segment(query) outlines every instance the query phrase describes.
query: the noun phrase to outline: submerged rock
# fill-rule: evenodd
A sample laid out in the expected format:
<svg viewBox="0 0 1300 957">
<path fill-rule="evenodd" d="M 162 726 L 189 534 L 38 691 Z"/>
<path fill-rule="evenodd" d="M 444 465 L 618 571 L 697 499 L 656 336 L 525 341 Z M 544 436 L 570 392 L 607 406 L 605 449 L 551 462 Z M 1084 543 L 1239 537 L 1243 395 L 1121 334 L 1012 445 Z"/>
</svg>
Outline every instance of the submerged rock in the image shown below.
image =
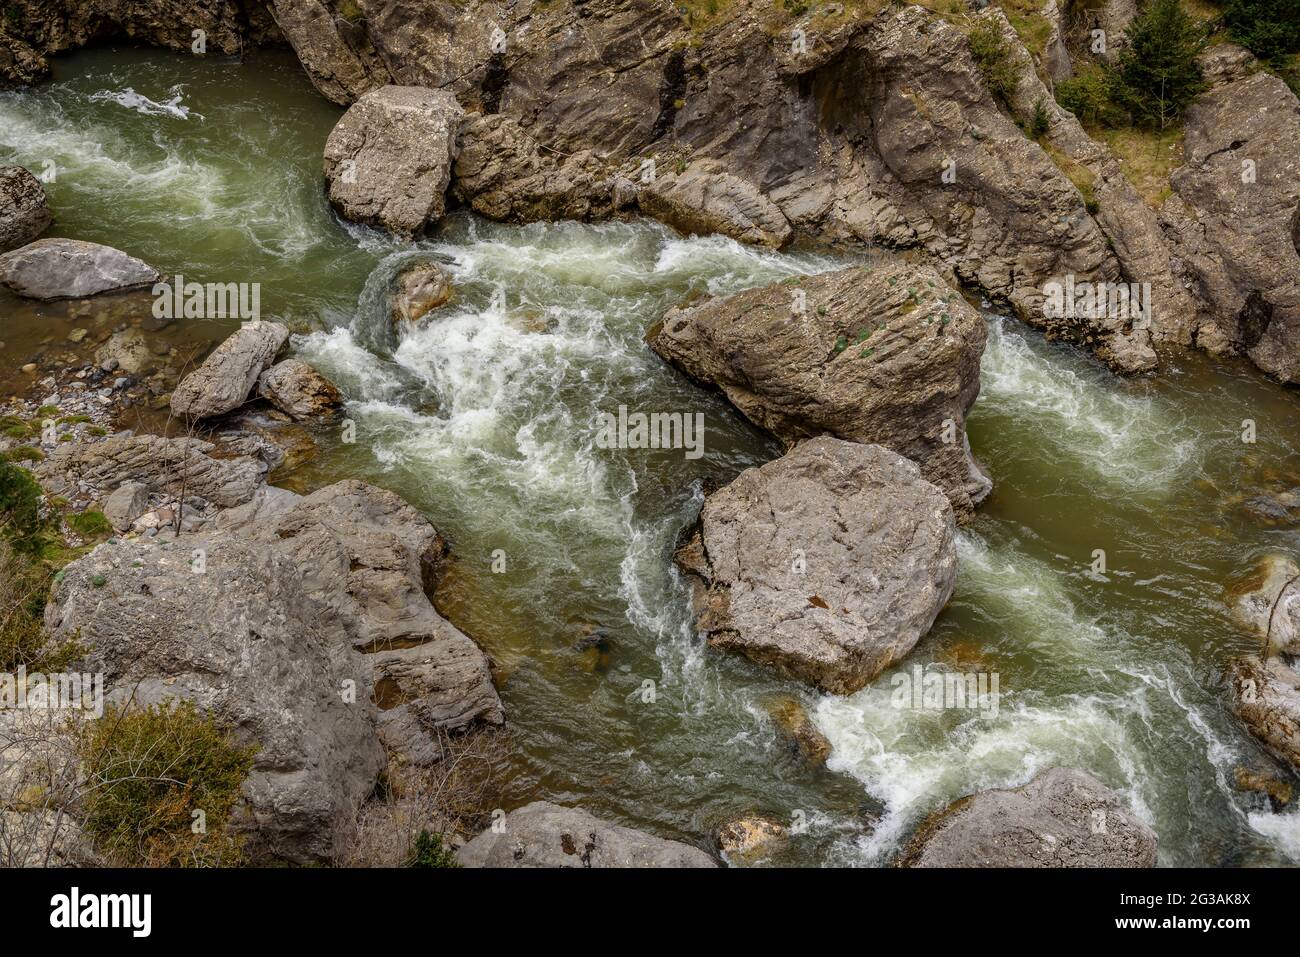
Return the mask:
<svg viewBox="0 0 1300 957">
<path fill-rule="evenodd" d="M 1115 793 L 1085 773 L 1069 768 L 1054 768 L 1041 773 L 1020 788 L 984 791 L 962 798 L 923 821 L 898 864 L 905 867 L 1155 867 L 1157 843 L 1153 830 L 1126 809 Z"/>
<path fill-rule="evenodd" d="M 805 442 L 778 460 L 748 471 L 706 499 L 695 534 L 676 556 L 693 587 L 696 626 L 714 647 L 740 652 L 759 663 L 834 694 L 851 694 L 907 653 L 930 628 L 952 593 L 956 572 L 955 525 L 951 507 L 940 491 L 921 477 L 916 465 L 884 448 L 822 437 Z"/>
<path fill-rule="evenodd" d="M 1256 655 L 1235 660 L 1228 675 L 1234 712 L 1245 724 L 1249 732 L 1272 754 L 1300 773 L 1300 674 L 1275 656 L 1263 664 Z"/>
<path fill-rule="evenodd" d="M 717 386 L 749 420 L 789 444 L 822 433 L 853 441 L 880 444 L 917 463 L 927 479 L 945 491 L 959 517 L 965 519 L 990 490 L 991 482 L 969 452 L 964 420 L 979 393 L 980 362 L 987 331 L 983 318 L 931 268 L 898 262 L 802 277 L 726 297 L 695 302 L 669 311 L 647 338 L 655 352 L 694 379 Z"/>
<path fill-rule="evenodd" d="M 180 381 L 171 396 L 171 409 L 175 414 L 195 419 L 217 416 L 234 410 L 247 401 L 263 371 L 270 366 L 289 338 L 289 329 L 283 324 L 258 320 L 244 323 L 212 352 L 200 367 Z"/>
<path fill-rule="evenodd" d="M 445 212 L 445 196 L 450 180 L 462 110 L 452 92 L 412 86 L 386 86 L 365 94 L 346 112 L 330 134 L 325 147 L 324 170 L 331 204 L 347 219 L 386 229 L 404 238 L 412 238 L 440 220 Z"/>
<path fill-rule="evenodd" d="M 1292 802 L 1293 794 L 1293 786 L 1271 772 L 1254 770 L 1239 766 L 1234 769 L 1234 786 L 1238 791 L 1259 793 L 1265 795 L 1275 813 L 1279 812 Z"/>
<path fill-rule="evenodd" d="M 20 296 L 44 300 L 83 298 L 103 293 L 129 290 L 151 285 L 160 280 L 158 272 L 140 260 L 112 247 L 70 239 L 40 239 L 0 256 L 0 282 Z"/>
<path fill-rule="evenodd" d="M 395 327 L 414 324 L 431 311 L 444 305 L 452 299 L 454 291 L 450 274 L 436 262 L 416 262 L 401 270 L 395 280 L 394 290 L 389 301 L 390 318 Z"/>
<path fill-rule="evenodd" d="M 538 801 L 505 815 L 501 831 L 488 829 L 464 845 L 457 853 L 458 862 L 464 867 L 522 868 L 551 867 L 575 868 L 680 867 L 717 867 L 716 861 L 704 851 L 688 845 L 655 837 L 640 831 L 608 823 L 582 810 Z"/>
<path fill-rule="evenodd" d="M 785 844 L 788 839 L 788 831 L 786 827 L 774 819 L 761 815 L 748 815 L 728 821 L 718 830 L 716 838 L 719 850 L 726 862 L 748 864 L 770 854 Z"/>
<path fill-rule="evenodd" d="M 293 419 L 299 421 L 326 418 L 336 415 L 342 406 L 343 398 L 336 386 L 304 361 L 292 358 L 282 361 L 263 372 L 257 381 L 257 394 Z"/>
<path fill-rule="evenodd" d="M 0 166 L 0 252 L 8 251 L 32 242 L 49 226 L 53 218 L 48 206 L 44 189 L 39 179 L 21 166 Z"/>
<path fill-rule="evenodd" d="M 815 766 L 823 766 L 831 754 L 832 745 L 812 721 L 803 705 L 793 697 L 783 697 L 770 704 L 768 710 L 779 734 L 796 754 Z"/>
</svg>

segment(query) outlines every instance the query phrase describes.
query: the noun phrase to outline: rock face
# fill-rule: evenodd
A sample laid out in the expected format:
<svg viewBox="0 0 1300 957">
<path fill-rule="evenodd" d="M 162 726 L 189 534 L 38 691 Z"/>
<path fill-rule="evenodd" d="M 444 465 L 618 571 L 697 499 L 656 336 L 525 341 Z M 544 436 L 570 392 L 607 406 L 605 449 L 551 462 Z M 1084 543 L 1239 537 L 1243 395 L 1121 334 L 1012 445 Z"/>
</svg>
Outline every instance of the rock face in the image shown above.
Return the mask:
<svg viewBox="0 0 1300 957">
<path fill-rule="evenodd" d="M 247 401 L 263 371 L 270 366 L 289 338 L 289 329 L 282 324 L 257 320 L 245 323 L 213 351 L 199 368 L 182 379 L 172 394 L 171 409 L 175 414 L 196 419 L 220 415 L 234 410 Z"/>
<path fill-rule="evenodd" d="M 747 471 L 705 501 L 697 531 L 676 556 L 693 587 L 697 628 L 714 647 L 738 651 L 755 661 L 833 694 L 852 694 L 908 652 L 929 629 L 952 593 L 956 574 L 955 527 L 951 507 L 938 489 L 923 479 L 914 464 L 881 447 L 822 437 L 807 441 L 778 460 Z"/>
<path fill-rule="evenodd" d="M 304 361 L 290 358 L 282 361 L 263 372 L 257 382 L 257 394 L 271 402 L 276 408 L 298 421 L 332 417 L 339 411 L 343 402 L 342 396 L 336 386 Z"/>
<path fill-rule="evenodd" d="M 1156 837 L 1153 831 L 1125 808 L 1116 794 L 1088 775 L 1074 769 L 1051 768 L 1018 789 L 981 791 L 956 802 L 923 822 L 899 863 L 906 867 L 1154 867 L 1156 863 Z"/>
<path fill-rule="evenodd" d="M 569 219 L 586 220 L 605 217 L 635 201 L 635 188 L 599 161 L 591 150 L 581 150 L 568 156 L 547 151 L 512 118 L 499 114 L 485 115 L 476 113 L 465 115 L 459 131 L 459 150 L 454 167 L 453 192 L 459 200 L 480 214 L 499 221 L 522 222 Z"/>
<path fill-rule="evenodd" d="M 41 239 L 0 256 L 0 282 L 20 296 L 44 300 L 88 297 L 106 292 L 126 291 L 159 282 L 160 276 L 153 268 L 120 250 L 94 243 L 68 239 Z"/>
<path fill-rule="evenodd" d="M 789 444 L 822 433 L 857 442 L 878 443 L 918 463 L 925 477 L 945 491 L 963 520 L 987 494 L 992 483 L 971 456 L 965 434 L 965 416 L 978 395 L 980 360 L 987 335 L 984 320 L 932 268 L 889 263 L 808 277 L 670 310 L 647 338 L 653 350 L 695 380 L 717 386 L 748 419 Z"/>
<path fill-rule="evenodd" d="M 110 700 L 148 705 L 172 698 L 192 699 L 245 742 L 259 745 L 254 766 L 242 789 L 246 804 L 235 825 L 248 836 L 247 853 L 254 859 L 281 859 L 303 863 L 330 859 L 354 810 L 371 792 L 384 758 L 366 702 L 348 704 L 341 695 L 347 681 L 365 678 L 351 658 L 338 652 L 348 646 L 342 624 L 306 592 L 301 571 L 284 554 L 229 536 L 198 536 L 175 542 L 122 541 L 104 545 L 66 568 L 46 611 L 46 625 L 60 639 L 75 637 L 87 648 L 86 670 L 104 673 Z M 196 573 L 193 555 L 203 554 L 203 571 Z"/>
<path fill-rule="evenodd" d="M 11 250 L 33 241 L 53 222 L 42 183 L 27 170 L 18 166 L 0 166 L 0 252 Z"/>
<path fill-rule="evenodd" d="M 1170 176 L 1174 192 L 1162 210 L 1161 220 L 1181 259 L 1187 277 L 1204 306 L 1197 331 L 1197 341 L 1215 353 L 1238 352 L 1248 356 L 1259 368 L 1287 383 L 1300 383 L 1300 232 L 1300 102 L 1281 79 L 1261 72 L 1211 89 L 1188 108 L 1184 119 L 1186 165 Z"/>
<path fill-rule="evenodd" d="M 762 194 L 754 185 L 727 172 L 723 163 L 705 160 L 692 163 L 680 173 L 657 175 L 653 184 L 640 192 L 638 199 L 641 210 L 684 233 L 704 235 L 720 233 L 744 242 L 780 248 L 792 237 L 791 227 L 778 206 Z"/>
<path fill-rule="evenodd" d="M 459 863 L 466 867 L 519 868 L 554 867 L 575 868 L 716 867 L 714 859 L 702 850 L 682 843 L 657 838 L 640 831 L 608 823 L 580 809 L 559 806 L 546 802 L 535 802 L 506 815 L 503 830 L 498 834 L 489 829 L 467 843 L 457 854 Z"/>
<path fill-rule="evenodd" d="M 325 146 L 324 169 L 331 203 L 346 219 L 381 228 L 410 239 L 441 219 L 445 210 L 445 196 L 450 180 L 462 110 L 453 93 L 416 87 L 386 86 L 365 94 L 345 113 L 331 133 Z"/>
<path fill-rule="evenodd" d="M 389 301 L 390 318 L 395 326 L 414 324 L 429 312 L 449 302 L 454 293 L 450 275 L 436 262 L 417 262 L 404 268 L 396 277 L 394 290 Z"/>
<path fill-rule="evenodd" d="M 1198 305 L 1175 272 L 1172 247 L 1159 226 L 1157 211 L 1148 206 L 1122 172 L 1119 162 L 1107 147 L 1089 137 L 1073 114 L 1060 107 L 1037 73 L 1034 62 L 1001 9 L 989 7 L 980 16 L 997 24 L 1010 52 L 1009 60 L 1019 79 L 1011 104 L 1014 114 L 1023 121 L 1031 120 L 1040 102 L 1049 117 L 1049 127 L 1042 140 L 1054 151 L 1054 160 L 1081 190 L 1085 190 L 1094 205 L 1091 214 L 1117 255 L 1122 281 L 1150 285 L 1150 315 L 1137 319 L 1099 316 L 1090 321 L 1096 328 L 1094 344 L 1114 368 L 1134 372 L 1150 367 L 1155 359 L 1150 341 L 1192 345 Z"/>
<path fill-rule="evenodd" d="M 183 487 L 187 496 L 197 496 L 223 508 L 247 503 L 261 487 L 267 468 L 266 464 L 249 458 L 216 458 L 209 454 L 216 449 L 212 443 L 196 439 L 117 433 L 101 442 L 60 444 L 33 471 L 45 490 L 58 495 L 69 495 L 84 486 L 96 493 L 108 494 L 129 481 L 143 484 L 150 490 L 179 495 Z"/>
<path fill-rule="evenodd" d="M 1229 684 L 1235 713 L 1246 725 L 1251 734 L 1260 741 L 1268 751 L 1300 773 L 1300 674 L 1275 657 L 1269 659 L 1265 666 L 1257 656 L 1238 659 L 1229 671 Z"/>
</svg>

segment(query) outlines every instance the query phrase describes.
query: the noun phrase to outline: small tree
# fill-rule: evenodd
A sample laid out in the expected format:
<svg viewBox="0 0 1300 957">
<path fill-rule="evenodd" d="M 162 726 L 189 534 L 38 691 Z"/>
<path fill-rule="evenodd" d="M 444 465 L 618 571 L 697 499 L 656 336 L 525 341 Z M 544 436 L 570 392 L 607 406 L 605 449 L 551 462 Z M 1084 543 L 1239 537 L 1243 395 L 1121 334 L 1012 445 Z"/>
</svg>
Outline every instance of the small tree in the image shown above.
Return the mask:
<svg viewBox="0 0 1300 957">
<path fill-rule="evenodd" d="M 1206 28 L 1185 14 L 1178 0 L 1154 0 L 1126 31 L 1129 46 L 1121 53 L 1117 71 L 1116 94 L 1123 106 L 1129 110 L 1136 124 L 1164 129 L 1176 121 L 1188 104 L 1205 86 L 1196 58 L 1207 44 Z"/>
</svg>

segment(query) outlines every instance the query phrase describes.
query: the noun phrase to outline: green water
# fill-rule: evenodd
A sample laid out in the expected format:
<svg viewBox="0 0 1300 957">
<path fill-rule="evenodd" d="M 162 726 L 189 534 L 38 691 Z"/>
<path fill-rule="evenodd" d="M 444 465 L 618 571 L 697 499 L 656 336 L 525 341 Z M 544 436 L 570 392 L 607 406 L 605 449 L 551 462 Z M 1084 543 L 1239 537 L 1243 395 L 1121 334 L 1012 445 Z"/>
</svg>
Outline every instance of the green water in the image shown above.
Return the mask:
<svg viewBox="0 0 1300 957">
<path fill-rule="evenodd" d="M 1089 359 L 992 315 L 981 397 L 970 422 L 971 443 L 998 483 L 977 520 L 962 532 L 957 595 L 907 662 L 998 672 L 1002 694 L 998 716 L 893 708 L 889 675 L 846 699 L 821 696 L 701 646 L 691 631 L 685 590 L 670 566 L 672 545 L 709 488 L 778 453 L 718 400 L 669 371 L 644 345 L 643 334 L 669 304 L 695 289 L 723 293 L 844 262 L 823 252 L 762 253 L 719 238 L 684 239 L 652 223 L 502 227 L 458 213 L 430 238 L 410 246 L 336 220 L 321 194 L 320 151 L 339 110 L 317 97 L 289 55 L 263 54 L 239 62 L 106 48 L 61 59 L 52 85 L 0 97 L 0 161 L 53 169 L 54 234 L 107 242 L 197 281 L 261 282 L 263 314 L 295 325 L 294 347 L 345 390 L 356 443 L 321 434 L 322 455 L 288 480 L 307 488 L 353 475 L 398 490 L 449 536 L 456 556 L 439 608 L 492 654 L 514 738 L 506 807 L 543 797 L 703 845 L 728 815 L 755 810 L 810 824 L 774 861 L 801 864 L 885 864 L 920 816 L 977 787 L 1014 785 L 1057 763 L 1084 768 L 1113 786 L 1158 831 L 1162 864 L 1277 864 L 1300 860 L 1300 816 L 1270 814 L 1230 788 L 1234 765 L 1265 760 L 1225 709 L 1223 664 L 1255 644 L 1229 617 L 1223 589 L 1270 549 L 1300 551 L 1300 534 L 1258 524 L 1239 505 L 1255 489 L 1300 485 L 1300 398 L 1243 369 L 1178 355 L 1161 381 L 1119 382 Z M 706 455 L 690 461 L 680 452 L 597 449 L 595 412 L 629 409 L 704 413 Z M 398 339 L 384 322 L 386 287 L 404 262 L 434 254 L 450 261 L 460 294 L 436 321 Z M 39 307 L 0 297 L 3 377 L 72 327 L 67 306 Z M 764 707 L 780 694 L 801 697 L 835 748 L 828 770 L 810 770 L 780 746 Z M 604 627 L 612 645 L 604 660 L 574 650 L 585 628 Z M 190 320 L 168 334 L 214 340 L 225 328 Z M 1258 443 L 1240 441 L 1242 419 L 1257 422 Z M 1106 550 L 1107 574 L 1091 575 L 1094 549 Z"/>
</svg>

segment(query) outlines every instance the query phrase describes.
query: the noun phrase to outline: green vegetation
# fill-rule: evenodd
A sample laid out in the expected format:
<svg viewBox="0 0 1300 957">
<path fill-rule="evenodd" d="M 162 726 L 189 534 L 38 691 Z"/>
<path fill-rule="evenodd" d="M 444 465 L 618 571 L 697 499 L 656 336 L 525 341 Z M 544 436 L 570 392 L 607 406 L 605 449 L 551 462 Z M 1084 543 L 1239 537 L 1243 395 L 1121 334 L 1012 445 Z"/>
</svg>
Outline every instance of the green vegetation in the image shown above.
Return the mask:
<svg viewBox="0 0 1300 957">
<path fill-rule="evenodd" d="M 1075 114 L 1078 119 L 1087 126 L 1119 127 L 1128 124 L 1128 114 L 1116 104 L 1113 93 L 1114 75 L 1098 65 L 1086 65 L 1080 67 L 1073 76 L 1056 85 L 1055 98 L 1061 106 Z"/>
<path fill-rule="evenodd" d="M 431 833 L 421 829 L 406 865 L 413 868 L 455 868 L 460 867 L 452 851 L 443 847 L 441 835 Z"/>
<path fill-rule="evenodd" d="M 1033 113 L 1029 122 L 1028 131 L 1033 138 L 1037 139 L 1043 137 L 1050 129 L 1050 117 L 1043 99 L 1039 98 L 1035 101 Z"/>
<path fill-rule="evenodd" d="M 1011 50 L 996 23 L 990 20 L 982 20 L 973 27 L 968 36 L 971 53 L 990 92 L 1005 105 L 1009 105 L 1018 87 L 1018 76 L 1011 58 Z"/>
<path fill-rule="evenodd" d="M 100 850 L 116 862 L 130 866 L 230 866 L 240 862 L 241 840 L 227 832 L 226 824 L 239 799 L 241 784 L 251 769 L 257 748 L 237 746 L 211 718 L 200 714 L 192 702 L 176 702 L 134 710 L 107 709 L 103 718 L 89 724 L 80 750 L 90 785 L 85 801 L 84 826 Z"/>
<path fill-rule="evenodd" d="M 1208 36 L 1205 26 L 1188 15 L 1177 0 L 1154 0 L 1126 31 L 1128 46 L 1121 52 L 1116 71 L 1115 98 L 1131 115 L 1136 125 L 1164 130 L 1175 122 L 1192 99 L 1206 87 L 1195 57 L 1206 47 Z"/>
<path fill-rule="evenodd" d="M 1224 24 L 1232 39 L 1248 49 L 1258 57 L 1276 67 L 1281 67 L 1289 55 L 1300 52 L 1300 0 L 1228 0 L 1224 10 Z"/>
<path fill-rule="evenodd" d="M 93 538 L 110 535 L 113 530 L 111 525 L 102 512 L 95 510 L 88 510 L 80 513 L 74 513 L 67 516 L 66 520 L 69 526 L 80 536 L 84 538 Z"/>
<path fill-rule="evenodd" d="M 49 521 L 42 515 L 41 504 L 42 490 L 28 471 L 4 461 L 0 466 L 0 535 L 7 539 L 13 549 L 19 553 L 34 554 L 41 551 L 45 543 Z"/>
</svg>

